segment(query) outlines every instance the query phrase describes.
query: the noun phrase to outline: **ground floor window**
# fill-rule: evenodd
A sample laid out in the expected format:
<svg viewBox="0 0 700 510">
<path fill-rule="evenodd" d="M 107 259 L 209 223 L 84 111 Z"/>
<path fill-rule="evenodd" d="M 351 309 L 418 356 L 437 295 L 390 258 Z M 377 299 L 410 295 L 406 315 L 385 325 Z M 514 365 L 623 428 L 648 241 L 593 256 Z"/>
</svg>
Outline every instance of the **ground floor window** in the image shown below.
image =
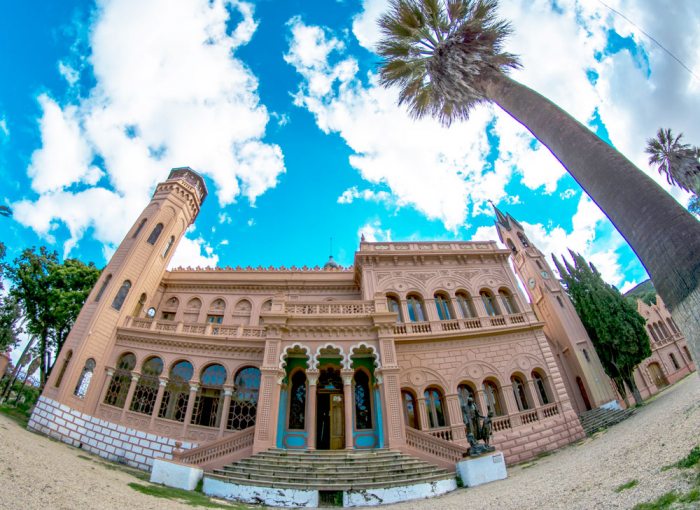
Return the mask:
<svg viewBox="0 0 700 510">
<path fill-rule="evenodd" d="M 190 387 L 189 383 L 193 374 L 193 367 L 191 363 L 187 361 L 180 361 L 172 366 L 164 393 L 159 412 L 159 417 L 177 421 L 184 422 L 189 397 Z"/>
<path fill-rule="evenodd" d="M 260 369 L 253 367 L 247 367 L 238 371 L 234 379 L 234 393 L 233 393 L 228 417 L 227 428 L 233 430 L 241 430 L 254 425 L 256 420 L 257 407 L 260 384 Z"/>
<path fill-rule="evenodd" d="M 289 416 L 288 425 L 289 429 L 303 430 L 305 426 L 306 394 L 306 375 L 300 370 L 293 374 L 291 382 Z"/>
<path fill-rule="evenodd" d="M 135 368 L 136 360 L 134 354 L 130 353 L 126 353 L 120 357 L 115 371 L 112 378 L 105 397 L 104 403 L 120 408 L 124 407 L 128 393 L 131 381 L 131 371 Z"/>
<path fill-rule="evenodd" d="M 369 379 L 368 375 L 362 370 L 358 370 L 355 374 L 355 421 L 357 430 L 372 429 L 372 417 Z"/>
<path fill-rule="evenodd" d="M 425 404 L 430 428 L 445 427 L 444 404 L 442 392 L 437 388 L 430 388 L 425 391 Z"/>
</svg>

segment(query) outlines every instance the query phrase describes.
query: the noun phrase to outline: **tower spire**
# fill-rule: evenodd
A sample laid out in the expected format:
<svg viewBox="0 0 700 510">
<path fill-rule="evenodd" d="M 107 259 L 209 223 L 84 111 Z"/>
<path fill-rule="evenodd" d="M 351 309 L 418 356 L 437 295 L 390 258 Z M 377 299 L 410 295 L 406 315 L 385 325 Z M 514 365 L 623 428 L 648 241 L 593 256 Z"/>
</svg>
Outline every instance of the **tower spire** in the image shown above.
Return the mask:
<svg viewBox="0 0 700 510">
<path fill-rule="evenodd" d="M 497 207 L 493 201 L 489 200 L 489 202 L 494 210 L 496 215 L 497 219 L 495 223 L 499 224 L 505 228 L 506 230 L 510 230 L 511 228 L 510 222 L 508 217 L 501 212 Z"/>
</svg>

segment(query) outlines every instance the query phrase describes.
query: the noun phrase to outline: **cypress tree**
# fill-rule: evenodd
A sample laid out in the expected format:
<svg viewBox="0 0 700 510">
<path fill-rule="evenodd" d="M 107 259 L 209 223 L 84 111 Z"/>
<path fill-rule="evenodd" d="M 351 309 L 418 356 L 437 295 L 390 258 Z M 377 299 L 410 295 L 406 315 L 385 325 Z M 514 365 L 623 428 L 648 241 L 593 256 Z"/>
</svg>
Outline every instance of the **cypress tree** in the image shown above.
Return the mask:
<svg viewBox="0 0 700 510">
<path fill-rule="evenodd" d="M 637 312 L 634 306 L 625 299 L 615 287 L 605 282 L 593 264 L 589 264 L 581 255 L 570 250 L 573 266 L 563 257 L 563 264 L 553 255 L 553 261 L 560 274 L 562 283 L 566 289 L 583 324 L 594 345 L 606 374 L 613 380 L 618 390 L 627 403 L 627 392 L 625 386 L 630 389 L 637 404 L 642 404 L 642 399 L 633 377 L 633 373 L 638 364 L 651 355 L 651 348 L 645 327 L 645 321 Z"/>
</svg>

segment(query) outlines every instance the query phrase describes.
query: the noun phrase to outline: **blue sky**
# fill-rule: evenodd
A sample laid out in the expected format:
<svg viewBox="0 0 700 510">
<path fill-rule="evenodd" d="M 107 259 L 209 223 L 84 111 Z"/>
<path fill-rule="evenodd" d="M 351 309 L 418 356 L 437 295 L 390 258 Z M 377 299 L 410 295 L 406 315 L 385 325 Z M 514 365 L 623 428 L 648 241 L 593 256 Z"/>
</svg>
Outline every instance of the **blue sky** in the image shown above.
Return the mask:
<svg viewBox="0 0 700 510">
<path fill-rule="evenodd" d="M 172 166 L 190 166 L 204 174 L 210 193 L 196 224 L 175 253 L 174 265 L 314 265 L 326 262 L 331 237 L 336 260 L 349 266 L 361 234 L 371 240 L 496 239 L 488 199 L 520 220 L 535 243 L 547 253 L 573 248 L 593 260 L 609 281 L 626 288 L 646 278 L 631 250 L 555 159 L 515 122 L 495 107 L 478 108 L 469 121 L 445 130 L 432 120 L 411 121 L 396 103 L 395 91 L 382 90 L 376 83 L 376 15 L 386 9 L 386 0 L 262 0 L 255 2 L 212 0 L 65 0 L 61 2 L 3 2 L 0 27 L 0 173 L 5 185 L 2 201 L 16 211 L 13 219 L 3 221 L 3 238 L 12 259 L 25 246 L 45 244 L 62 254 L 103 265 Z M 643 142 L 661 126 L 684 132 L 688 142 L 700 144 L 700 84 L 634 27 L 596 1 L 503 0 L 500 13 L 514 22 L 508 49 L 520 55 L 525 67 L 513 77 L 544 94 L 588 125 L 661 183 L 665 181 L 646 165 Z M 696 70 L 700 61 L 700 22 L 691 0 L 674 2 L 672 7 L 659 7 L 655 1 L 608 1 Z M 684 205 L 689 197 L 673 189 L 674 196 Z"/>
</svg>

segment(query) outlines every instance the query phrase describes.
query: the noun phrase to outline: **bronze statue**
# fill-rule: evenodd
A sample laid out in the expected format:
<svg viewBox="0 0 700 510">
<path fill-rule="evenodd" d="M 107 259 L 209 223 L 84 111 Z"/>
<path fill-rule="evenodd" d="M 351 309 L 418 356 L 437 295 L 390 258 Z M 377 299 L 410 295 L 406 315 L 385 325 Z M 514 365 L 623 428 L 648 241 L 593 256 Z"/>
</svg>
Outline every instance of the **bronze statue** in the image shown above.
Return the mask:
<svg viewBox="0 0 700 510">
<path fill-rule="evenodd" d="M 466 430 L 467 439 L 470 446 L 468 456 L 475 457 L 484 453 L 492 452 L 496 449 L 489 444 L 492 433 L 492 420 L 493 414 L 490 410 L 486 416 L 481 415 L 472 397 L 468 396 L 467 402 L 463 402 L 461 407 Z M 483 444 L 478 442 L 483 440 Z"/>
</svg>

